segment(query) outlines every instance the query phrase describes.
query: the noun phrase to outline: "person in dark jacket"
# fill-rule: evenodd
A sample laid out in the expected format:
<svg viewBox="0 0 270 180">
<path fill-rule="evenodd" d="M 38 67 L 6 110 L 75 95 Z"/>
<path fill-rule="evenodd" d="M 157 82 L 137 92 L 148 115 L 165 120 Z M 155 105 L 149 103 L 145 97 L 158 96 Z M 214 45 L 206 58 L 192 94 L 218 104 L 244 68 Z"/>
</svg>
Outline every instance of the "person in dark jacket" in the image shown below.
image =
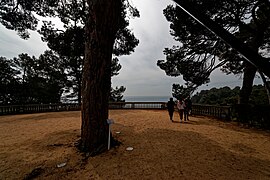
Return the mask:
<svg viewBox="0 0 270 180">
<path fill-rule="evenodd" d="M 186 105 L 185 109 L 185 113 L 187 118 L 188 121 L 189 119 L 189 115 L 191 114 L 192 106 L 192 102 L 190 98 L 190 96 L 188 96 L 185 100 L 185 105 Z"/>
<path fill-rule="evenodd" d="M 174 103 L 173 98 L 169 98 L 171 99 L 167 102 L 167 108 L 169 113 L 170 119 L 173 123 L 173 116 L 175 105 L 175 101 Z"/>
</svg>

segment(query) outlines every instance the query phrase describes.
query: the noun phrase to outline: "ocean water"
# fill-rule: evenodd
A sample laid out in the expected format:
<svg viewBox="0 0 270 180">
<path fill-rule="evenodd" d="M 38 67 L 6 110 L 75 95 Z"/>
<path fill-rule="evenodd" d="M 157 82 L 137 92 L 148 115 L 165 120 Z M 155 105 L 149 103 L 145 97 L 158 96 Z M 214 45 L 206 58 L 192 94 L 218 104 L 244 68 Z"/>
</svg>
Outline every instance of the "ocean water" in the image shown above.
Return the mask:
<svg viewBox="0 0 270 180">
<path fill-rule="evenodd" d="M 124 96 L 123 100 L 124 98 L 126 102 L 165 102 L 169 101 L 170 96 Z"/>
</svg>

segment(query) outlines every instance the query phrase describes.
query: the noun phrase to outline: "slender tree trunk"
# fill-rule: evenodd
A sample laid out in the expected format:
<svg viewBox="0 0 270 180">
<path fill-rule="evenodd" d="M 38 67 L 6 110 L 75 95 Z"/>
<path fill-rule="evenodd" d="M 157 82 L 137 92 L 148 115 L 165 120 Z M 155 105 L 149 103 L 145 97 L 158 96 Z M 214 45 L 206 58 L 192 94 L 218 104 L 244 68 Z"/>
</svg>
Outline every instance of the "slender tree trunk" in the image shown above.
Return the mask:
<svg viewBox="0 0 270 180">
<path fill-rule="evenodd" d="M 250 95 L 251 95 L 253 85 L 253 81 L 255 77 L 256 71 L 257 71 L 256 67 L 249 63 L 250 62 L 245 62 L 244 75 L 243 80 L 242 87 L 240 91 L 240 96 L 239 103 L 242 104 L 248 104 Z"/>
<path fill-rule="evenodd" d="M 89 152 L 92 156 L 106 150 L 108 138 L 108 126 L 107 122 L 108 116 L 108 103 L 111 84 L 111 62 L 113 45 L 115 40 L 115 36 L 119 28 L 119 24 L 121 17 L 122 0 L 88 0 L 89 10 L 89 16 L 85 28 L 86 34 L 85 57 L 83 72 L 82 87 L 82 115 L 81 138 L 81 142 L 80 147 L 83 152 Z"/>
<path fill-rule="evenodd" d="M 268 104 L 270 104 L 270 82 L 268 82 L 265 76 L 262 72 L 259 71 L 261 77 L 263 81 L 265 89 L 266 89 L 268 100 Z"/>
</svg>

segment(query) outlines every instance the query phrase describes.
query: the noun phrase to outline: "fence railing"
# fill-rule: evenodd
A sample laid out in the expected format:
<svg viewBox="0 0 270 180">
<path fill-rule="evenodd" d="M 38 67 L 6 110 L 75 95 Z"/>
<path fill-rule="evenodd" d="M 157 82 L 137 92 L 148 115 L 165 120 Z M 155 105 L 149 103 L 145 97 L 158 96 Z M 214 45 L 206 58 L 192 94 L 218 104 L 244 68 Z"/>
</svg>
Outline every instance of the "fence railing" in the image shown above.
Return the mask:
<svg viewBox="0 0 270 180">
<path fill-rule="evenodd" d="M 209 105 L 193 104 L 192 107 L 192 114 L 199 115 L 204 115 L 217 117 L 217 118 L 230 120 L 231 118 L 232 107 L 230 106 L 223 106 Z"/>
<path fill-rule="evenodd" d="M 64 104 L 43 104 L 23 105 L 16 105 L 4 106 L 0 106 L 0 115 L 24 114 L 31 113 L 50 112 L 65 111 L 69 111 L 80 110 L 81 108 L 79 104 L 71 103 L 73 104 L 66 104 L 62 103 Z M 113 103 L 109 103 L 109 108 L 112 109 L 164 109 L 166 104 L 167 103 L 161 102 L 117 102 Z"/>
<path fill-rule="evenodd" d="M 115 102 L 113 103 L 109 103 L 109 108 L 112 109 L 166 109 L 166 103 L 164 102 Z"/>
<path fill-rule="evenodd" d="M 4 106 L 0 106 L 0 115 L 25 114 L 30 113 L 50 112 L 67 111 L 69 111 L 80 110 L 81 108 L 79 104 L 73 104 L 75 103 L 71 104 L 46 104 L 24 105 L 18 105 Z M 229 106 L 220 106 L 204 105 L 194 104 L 192 107 L 192 114 L 197 115 L 206 115 L 224 119 L 230 119 L 231 115 L 231 107 Z M 109 103 L 109 109 L 166 109 L 166 102 L 115 102 L 113 103 Z"/>
<path fill-rule="evenodd" d="M 4 115 L 19 114 L 35 113 L 46 112 L 52 112 L 63 111 L 67 111 L 80 110 L 80 108 L 79 104 L 34 104 L 32 105 L 18 105 L 4 106 L 0 106 L 0 115 Z"/>
</svg>

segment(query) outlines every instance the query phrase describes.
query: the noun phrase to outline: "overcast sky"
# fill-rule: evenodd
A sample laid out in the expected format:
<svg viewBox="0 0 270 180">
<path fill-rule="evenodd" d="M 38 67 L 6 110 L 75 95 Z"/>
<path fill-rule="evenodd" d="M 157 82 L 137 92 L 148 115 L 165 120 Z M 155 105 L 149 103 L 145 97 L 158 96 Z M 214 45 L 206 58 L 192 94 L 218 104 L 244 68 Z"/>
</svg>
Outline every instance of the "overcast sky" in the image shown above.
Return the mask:
<svg viewBox="0 0 270 180">
<path fill-rule="evenodd" d="M 164 71 L 161 70 L 156 64 L 157 60 L 166 58 L 163 54 L 163 48 L 168 47 L 177 44 L 169 33 L 169 24 L 163 15 L 163 9 L 169 4 L 173 2 L 169 0 L 132 0 L 133 4 L 137 7 L 140 12 L 140 18 L 132 19 L 130 21 L 130 27 L 133 31 L 135 35 L 140 41 L 134 53 L 128 56 L 124 56 L 120 57 L 120 63 L 122 67 L 118 76 L 113 77 L 112 82 L 114 87 L 124 85 L 126 88 L 125 96 L 171 96 L 171 88 L 173 83 L 178 83 L 183 84 L 184 82 L 181 77 L 174 78 L 166 76 Z M 46 44 L 42 42 L 37 32 L 31 32 L 31 38 L 27 40 L 23 40 L 18 37 L 14 31 L 6 30 L 0 23 L 0 55 L 9 58 L 17 57 L 21 53 L 27 53 L 30 55 L 38 56 L 44 52 L 47 48 Z M 211 81 L 210 83 L 199 88 L 199 90 L 205 89 L 209 89 L 213 87 L 217 87 L 230 86 L 230 87 L 241 86 L 241 79 L 232 75 L 228 76 L 222 73 L 218 70 L 217 70 L 211 74 Z M 261 81 L 257 79 L 256 84 L 261 83 Z"/>
</svg>

